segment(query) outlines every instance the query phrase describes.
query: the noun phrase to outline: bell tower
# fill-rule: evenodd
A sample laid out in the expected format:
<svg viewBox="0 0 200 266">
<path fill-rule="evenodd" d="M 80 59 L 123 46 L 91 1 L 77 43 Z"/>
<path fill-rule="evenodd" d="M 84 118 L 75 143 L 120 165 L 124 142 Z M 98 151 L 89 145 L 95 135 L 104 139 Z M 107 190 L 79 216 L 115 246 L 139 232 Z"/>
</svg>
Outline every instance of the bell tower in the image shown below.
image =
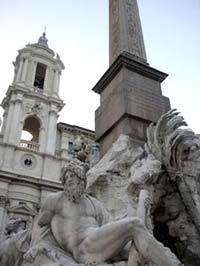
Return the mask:
<svg viewBox="0 0 200 266">
<path fill-rule="evenodd" d="M 39 38 L 37 43 L 31 44 L 27 44 L 23 49 L 19 50 L 14 65 L 15 69 L 13 82 L 8 89 L 6 95 L 1 104 L 4 110 L 3 124 L 1 134 L 2 142 L 9 145 L 19 147 L 25 147 L 30 146 L 34 150 L 38 152 L 53 155 L 55 154 L 57 123 L 58 113 L 63 108 L 64 104 L 59 95 L 59 82 L 61 73 L 64 68 L 64 65 L 57 53 L 56 57 L 54 51 L 48 47 L 48 41 L 44 32 L 43 35 Z M 32 136 L 31 140 L 29 141 L 24 140 L 22 134 L 23 130 L 29 132 Z"/>
</svg>

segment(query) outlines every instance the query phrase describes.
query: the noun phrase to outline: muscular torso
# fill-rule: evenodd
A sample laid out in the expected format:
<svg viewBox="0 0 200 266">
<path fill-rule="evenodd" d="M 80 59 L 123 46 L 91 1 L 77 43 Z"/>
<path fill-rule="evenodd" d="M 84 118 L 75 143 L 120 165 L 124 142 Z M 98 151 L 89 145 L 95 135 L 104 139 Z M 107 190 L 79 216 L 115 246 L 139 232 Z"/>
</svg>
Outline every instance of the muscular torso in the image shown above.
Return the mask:
<svg viewBox="0 0 200 266">
<path fill-rule="evenodd" d="M 71 202 L 62 194 L 57 200 L 56 209 L 54 210 L 54 214 L 51 221 L 51 226 L 52 232 L 54 236 L 59 244 L 64 250 L 69 251 L 73 253 L 75 250 L 87 236 L 90 232 L 94 230 L 100 226 L 97 215 L 97 211 L 94 204 L 91 201 L 91 199 L 84 195 L 82 196 L 79 204 L 75 204 Z"/>
</svg>

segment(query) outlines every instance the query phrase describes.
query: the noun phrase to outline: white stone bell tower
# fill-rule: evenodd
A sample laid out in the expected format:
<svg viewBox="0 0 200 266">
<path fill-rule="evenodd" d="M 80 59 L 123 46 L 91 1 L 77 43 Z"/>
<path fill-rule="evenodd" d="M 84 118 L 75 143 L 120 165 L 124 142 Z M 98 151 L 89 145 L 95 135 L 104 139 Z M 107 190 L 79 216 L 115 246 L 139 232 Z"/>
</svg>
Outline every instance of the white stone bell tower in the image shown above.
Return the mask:
<svg viewBox="0 0 200 266">
<path fill-rule="evenodd" d="M 14 63 L 15 69 L 14 79 L 11 85 L 8 89 L 5 97 L 2 102 L 2 106 L 4 109 L 4 114 L 2 130 L 1 134 L 2 142 L 11 145 L 24 147 L 31 145 L 33 150 L 42 153 L 53 155 L 55 154 L 56 144 L 57 122 L 58 114 L 64 105 L 59 96 L 59 83 L 61 72 L 65 67 L 58 54 L 55 56 L 54 52 L 49 48 L 47 43 L 48 41 L 43 32 L 37 43 L 27 45 L 22 49 L 18 51 L 18 55 Z M 26 141 L 22 139 L 22 130 L 30 132 L 32 136 L 31 142 Z"/>
</svg>

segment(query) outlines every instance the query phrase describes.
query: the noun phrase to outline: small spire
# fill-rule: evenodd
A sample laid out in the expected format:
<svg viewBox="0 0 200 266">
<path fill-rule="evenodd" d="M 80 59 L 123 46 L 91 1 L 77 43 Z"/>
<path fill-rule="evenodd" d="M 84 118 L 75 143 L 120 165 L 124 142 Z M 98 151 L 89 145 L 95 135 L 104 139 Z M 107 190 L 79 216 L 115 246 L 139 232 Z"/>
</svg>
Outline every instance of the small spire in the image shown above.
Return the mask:
<svg viewBox="0 0 200 266">
<path fill-rule="evenodd" d="M 38 44 L 44 46 L 48 47 L 48 42 L 47 44 L 48 40 L 46 37 L 46 33 L 44 31 L 42 35 L 43 36 L 40 36 L 38 40 Z"/>
</svg>

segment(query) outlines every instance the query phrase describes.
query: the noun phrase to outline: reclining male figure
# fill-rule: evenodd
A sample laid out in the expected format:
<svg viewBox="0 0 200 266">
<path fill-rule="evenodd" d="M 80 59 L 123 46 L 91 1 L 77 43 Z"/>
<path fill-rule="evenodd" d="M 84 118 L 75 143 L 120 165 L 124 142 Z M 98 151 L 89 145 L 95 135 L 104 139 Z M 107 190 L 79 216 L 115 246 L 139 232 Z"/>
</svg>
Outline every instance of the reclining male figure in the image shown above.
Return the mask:
<svg viewBox="0 0 200 266">
<path fill-rule="evenodd" d="M 104 262 L 111 259 L 123 249 L 129 241 L 133 241 L 138 252 L 149 261 L 159 266 L 174 266 L 181 265 L 175 255 L 167 248 L 166 248 L 149 233 L 142 220 L 136 217 L 126 218 L 116 221 L 105 223 L 105 210 L 102 204 L 94 198 L 84 193 L 86 186 L 86 176 L 82 167 L 72 163 L 69 163 L 63 172 L 61 180 L 64 187 L 64 191 L 49 195 L 41 209 L 38 221 L 39 227 L 49 226 L 50 229 L 60 248 L 67 253 L 71 253 L 74 259 L 77 263 Z"/>
</svg>

